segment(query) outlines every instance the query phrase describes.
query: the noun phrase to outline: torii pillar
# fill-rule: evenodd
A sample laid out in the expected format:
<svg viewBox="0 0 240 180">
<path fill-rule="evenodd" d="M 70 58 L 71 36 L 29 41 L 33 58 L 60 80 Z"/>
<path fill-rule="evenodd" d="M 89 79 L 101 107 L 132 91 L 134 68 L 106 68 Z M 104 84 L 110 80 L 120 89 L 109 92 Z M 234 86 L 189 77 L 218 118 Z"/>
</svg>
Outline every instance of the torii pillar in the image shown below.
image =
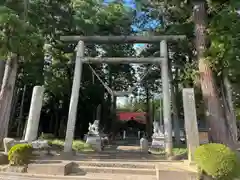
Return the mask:
<svg viewBox="0 0 240 180">
<path fill-rule="evenodd" d="M 84 43 L 83 41 L 79 41 L 77 46 L 76 47 L 76 59 L 74 72 L 74 76 L 72 88 L 70 103 L 69 108 L 68 118 L 66 134 L 64 148 L 64 152 L 71 152 L 72 150 L 72 145 L 74 137 L 75 128 L 76 120 L 77 109 L 79 96 L 79 92 L 81 83 L 82 71 L 82 63 L 83 65 L 82 59 L 84 56 Z"/>
</svg>

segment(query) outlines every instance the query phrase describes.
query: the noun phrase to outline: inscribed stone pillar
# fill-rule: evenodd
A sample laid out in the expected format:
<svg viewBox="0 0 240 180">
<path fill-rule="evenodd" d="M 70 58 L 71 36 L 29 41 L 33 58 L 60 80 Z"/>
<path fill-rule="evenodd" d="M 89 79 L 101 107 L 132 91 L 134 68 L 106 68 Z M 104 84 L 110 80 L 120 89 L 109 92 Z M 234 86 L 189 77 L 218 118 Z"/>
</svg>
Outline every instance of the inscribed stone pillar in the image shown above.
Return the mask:
<svg viewBox="0 0 240 180">
<path fill-rule="evenodd" d="M 187 141 L 188 151 L 188 159 L 190 163 L 194 160 L 193 159 L 194 152 L 199 145 L 199 135 L 197 122 L 196 109 L 195 102 L 194 89 L 192 88 L 184 88 L 183 91 L 183 100 L 184 114 L 185 128 Z"/>
<path fill-rule="evenodd" d="M 44 91 L 44 87 L 42 86 L 35 86 L 33 90 L 31 102 L 30 108 L 27 125 L 25 137 L 26 142 L 27 141 L 31 141 L 36 140 L 38 133 L 39 122 L 42 105 Z"/>
</svg>

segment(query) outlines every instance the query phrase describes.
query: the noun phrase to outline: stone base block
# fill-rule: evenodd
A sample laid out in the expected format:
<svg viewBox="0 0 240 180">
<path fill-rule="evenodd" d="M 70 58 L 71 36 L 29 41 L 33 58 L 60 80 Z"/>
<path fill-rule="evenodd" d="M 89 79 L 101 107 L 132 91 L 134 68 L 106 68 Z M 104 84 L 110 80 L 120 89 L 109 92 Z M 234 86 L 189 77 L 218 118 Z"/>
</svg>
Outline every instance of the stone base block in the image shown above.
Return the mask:
<svg viewBox="0 0 240 180">
<path fill-rule="evenodd" d="M 154 137 L 153 136 L 152 141 L 151 147 L 154 148 L 164 148 L 165 146 L 165 141 L 164 137 Z"/>
<path fill-rule="evenodd" d="M 101 137 L 99 136 L 87 136 L 87 138 L 86 143 L 91 145 L 94 150 L 98 151 L 102 151 L 101 141 Z"/>
<path fill-rule="evenodd" d="M 8 164 L 9 163 L 8 156 L 6 153 L 0 153 L 0 165 Z"/>
<path fill-rule="evenodd" d="M 54 161 L 53 161 L 36 161 L 36 162 L 29 164 L 28 167 L 27 172 L 33 174 L 38 174 L 53 175 L 57 175 L 64 176 L 70 174 L 72 170 L 73 164 L 73 162 Z"/>
<path fill-rule="evenodd" d="M 168 170 L 170 171 L 164 170 L 157 170 L 156 173 L 157 180 L 172 180 L 176 179 L 181 180 L 197 180 L 198 176 L 199 175 L 195 172 L 179 171 L 174 171 Z"/>
<path fill-rule="evenodd" d="M 0 170 L 0 172 L 15 173 L 26 173 L 27 171 L 27 166 L 17 166 L 5 165 L 1 165 Z"/>
<path fill-rule="evenodd" d="M 189 166 L 196 166 L 196 163 L 193 161 L 187 160 L 182 161 L 185 162 L 183 163 Z"/>
<path fill-rule="evenodd" d="M 6 172 L 10 172 L 21 173 L 26 173 L 27 171 L 27 167 L 25 166 L 9 166 L 6 170 Z"/>
</svg>

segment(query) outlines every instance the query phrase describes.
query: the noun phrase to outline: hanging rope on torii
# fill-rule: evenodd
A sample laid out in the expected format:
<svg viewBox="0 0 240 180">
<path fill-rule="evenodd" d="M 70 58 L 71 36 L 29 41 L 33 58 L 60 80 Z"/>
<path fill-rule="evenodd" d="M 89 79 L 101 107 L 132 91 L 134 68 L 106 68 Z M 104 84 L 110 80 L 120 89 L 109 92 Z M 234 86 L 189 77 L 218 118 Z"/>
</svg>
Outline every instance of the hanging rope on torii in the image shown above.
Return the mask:
<svg viewBox="0 0 240 180">
<path fill-rule="evenodd" d="M 107 91 L 111 96 L 114 96 L 114 94 L 111 88 L 105 83 L 103 81 L 97 73 L 90 64 L 89 65 L 88 63 L 89 67 L 93 73 L 101 83 Z"/>
<path fill-rule="evenodd" d="M 146 63 L 157 63 L 161 64 L 162 91 L 163 97 L 163 107 L 164 124 L 165 130 L 164 132 L 166 145 L 165 146 L 165 150 L 167 155 L 172 155 L 172 132 L 171 111 L 170 88 L 169 84 L 168 69 L 168 57 L 167 40 L 181 40 L 187 37 L 184 35 L 167 35 L 163 36 L 62 36 L 59 40 L 71 42 L 78 41 L 78 44 L 76 48 L 76 60 L 74 72 L 74 77 L 73 81 L 71 97 L 70 101 L 68 119 L 65 142 L 64 147 L 64 152 L 71 152 L 72 148 L 72 144 L 73 140 L 76 121 L 76 117 L 80 85 L 81 85 L 82 65 L 84 62 L 95 63 Z M 121 58 L 117 57 L 117 58 L 112 57 L 106 58 L 96 57 L 98 58 L 88 57 L 84 57 L 84 42 L 88 42 L 101 44 L 114 43 L 160 43 L 160 58 Z"/>
<path fill-rule="evenodd" d="M 132 94 L 133 92 L 137 87 L 137 85 L 132 87 L 129 87 L 128 91 L 114 91 L 102 80 L 98 74 L 90 64 L 88 64 L 89 67 L 93 73 L 101 83 L 107 91 L 111 96 L 121 97 L 122 96 L 126 96 Z M 141 82 L 149 73 L 151 70 L 151 68 L 149 68 L 147 72 L 137 81 L 137 84 Z"/>
</svg>

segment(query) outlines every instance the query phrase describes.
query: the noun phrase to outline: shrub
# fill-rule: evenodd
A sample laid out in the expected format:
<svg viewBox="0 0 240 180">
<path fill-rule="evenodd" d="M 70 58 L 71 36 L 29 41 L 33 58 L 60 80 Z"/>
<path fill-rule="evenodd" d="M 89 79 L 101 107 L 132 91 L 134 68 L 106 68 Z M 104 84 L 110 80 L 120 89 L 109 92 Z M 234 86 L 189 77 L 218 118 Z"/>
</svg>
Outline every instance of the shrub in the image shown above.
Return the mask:
<svg viewBox="0 0 240 180">
<path fill-rule="evenodd" d="M 226 146 L 222 144 L 210 143 L 211 144 L 206 144 L 198 147 L 196 150 L 194 155 L 195 161 L 202 173 L 206 174 L 218 180 L 231 180 L 238 176 L 238 169 L 239 165 L 237 156 L 235 152 L 231 151 L 231 149 Z"/>
<path fill-rule="evenodd" d="M 38 138 L 41 139 L 54 139 L 55 138 L 53 134 L 49 133 L 44 133 L 42 132 L 40 137 Z"/>
<path fill-rule="evenodd" d="M 73 150 L 77 151 L 75 152 L 89 151 L 93 151 L 92 147 L 91 146 L 91 145 L 79 140 L 75 140 L 74 142 L 73 140 Z"/>
<path fill-rule="evenodd" d="M 77 152 L 89 151 L 93 151 L 92 147 L 90 147 L 92 146 L 80 140 L 74 140 L 73 142 L 72 149 Z M 63 149 L 64 145 L 64 141 L 63 140 L 59 140 L 55 139 L 56 140 L 49 140 L 48 143 L 51 147 L 58 148 L 59 150 Z"/>
<path fill-rule="evenodd" d="M 48 143 L 52 150 L 53 149 L 59 151 L 63 150 L 64 146 L 64 141 L 59 140 L 55 139 L 56 140 L 48 140 Z"/>
<path fill-rule="evenodd" d="M 10 165 L 15 165 L 19 166 L 20 165 L 24 165 L 28 164 L 32 156 L 32 152 L 33 150 L 32 145 L 28 144 L 17 144 L 13 146 L 10 150 L 8 154 L 8 159 L 10 163 Z"/>
</svg>

